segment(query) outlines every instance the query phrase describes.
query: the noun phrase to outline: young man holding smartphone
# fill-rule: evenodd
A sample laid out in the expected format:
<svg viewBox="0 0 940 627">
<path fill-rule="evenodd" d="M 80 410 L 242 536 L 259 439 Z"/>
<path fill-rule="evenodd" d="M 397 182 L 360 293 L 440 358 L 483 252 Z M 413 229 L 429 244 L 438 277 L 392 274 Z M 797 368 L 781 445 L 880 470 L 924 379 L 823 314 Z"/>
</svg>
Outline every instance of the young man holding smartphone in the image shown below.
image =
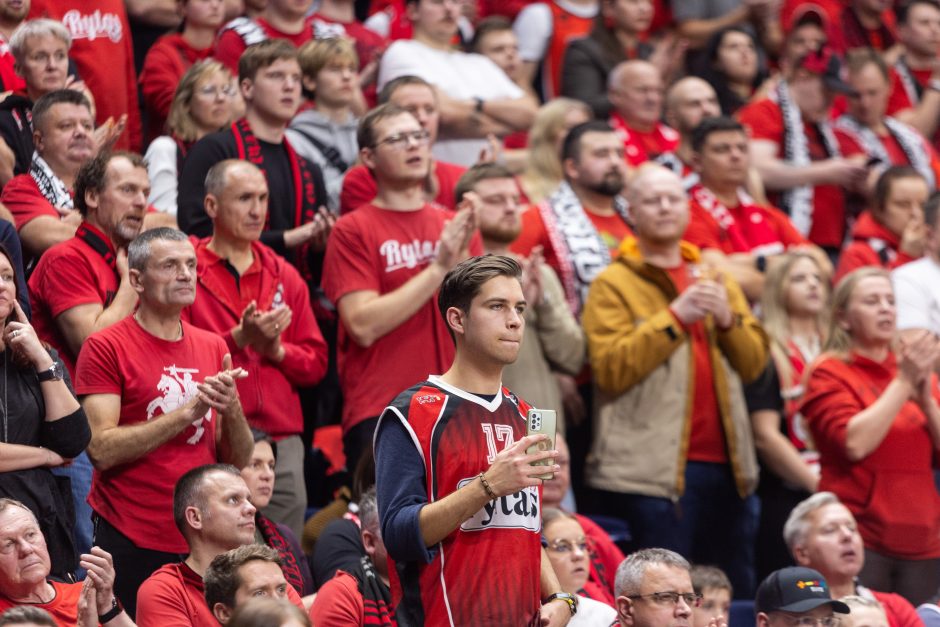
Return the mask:
<svg viewBox="0 0 940 627">
<path fill-rule="evenodd" d="M 540 544 L 541 480 L 535 477 L 546 472 L 546 466 L 532 466 L 533 461 L 552 460 L 548 470 L 558 472 L 554 450 L 528 454 L 528 448 L 548 438 L 544 435 L 525 436 L 527 405 L 501 385 L 502 368 L 516 359 L 522 341 L 526 305 L 520 281 L 521 268 L 513 258 L 489 255 L 465 260 L 447 274 L 439 291 L 439 308 L 457 347 L 451 368 L 402 392 L 380 416 L 375 439 L 377 494 L 383 537 L 389 554 L 391 587 L 398 625 L 539 625 L 544 617 L 550 625 L 565 625 L 576 610 L 576 601 L 562 591 Z"/>
</svg>

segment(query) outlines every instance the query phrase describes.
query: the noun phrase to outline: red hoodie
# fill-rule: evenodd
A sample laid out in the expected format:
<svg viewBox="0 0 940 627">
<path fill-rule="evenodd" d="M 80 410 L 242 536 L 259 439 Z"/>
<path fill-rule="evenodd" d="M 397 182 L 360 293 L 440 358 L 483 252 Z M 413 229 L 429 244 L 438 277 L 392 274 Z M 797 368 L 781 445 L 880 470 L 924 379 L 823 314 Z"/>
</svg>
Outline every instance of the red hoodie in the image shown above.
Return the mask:
<svg viewBox="0 0 940 627">
<path fill-rule="evenodd" d="M 148 141 L 163 133 L 165 124 L 176 89 L 186 71 L 198 61 L 208 58 L 215 51 L 212 47 L 201 49 L 194 48 L 178 33 L 172 33 L 163 36 L 155 42 L 146 55 L 140 77 L 140 84 L 144 100 L 149 116 L 147 132 Z"/>
<path fill-rule="evenodd" d="M 182 312 L 183 319 L 198 327 L 218 333 L 225 341 L 231 353 L 234 367 L 243 367 L 250 375 L 238 381 L 238 390 L 245 415 L 250 425 L 263 430 L 276 439 L 303 433 L 303 416 L 297 388 L 311 386 L 319 382 L 326 372 L 327 349 L 312 311 L 308 289 L 297 270 L 269 248 L 258 242 L 253 243 L 254 262 L 236 281 L 225 261 L 208 248 L 209 238 L 198 240 L 194 239 L 198 268 L 198 288 L 195 303 Z M 289 326 L 282 332 L 281 340 L 286 352 L 284 360 L 279 364 L 274 364 L 250 347 L 238 348 L 230 332 L 239 322 L 246 306 L 253 300 L 257 303 L 258 310 L 263 313 L 279 305 L 291 307 L 292 317 Z"/>
<path fill-rule="evenodd" d="M 866 266 L 879 266 L 890 270 L 916 259 L 899 250 L 900 238 L 874 219 L 870 211 L 865 211 L 859 217 L 853 229 L 852 236 L 852 242 L 842 251 L 834 280 L 836 284 L 845 275 L 859 268 Z"/>
</svg>

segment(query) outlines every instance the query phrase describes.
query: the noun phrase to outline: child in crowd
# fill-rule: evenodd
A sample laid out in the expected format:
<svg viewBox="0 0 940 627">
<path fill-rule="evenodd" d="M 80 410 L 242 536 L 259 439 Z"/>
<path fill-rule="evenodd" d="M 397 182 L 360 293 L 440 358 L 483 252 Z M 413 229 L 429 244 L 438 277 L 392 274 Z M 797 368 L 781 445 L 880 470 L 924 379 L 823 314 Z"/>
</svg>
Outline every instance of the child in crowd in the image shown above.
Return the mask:
<svg viewBox="0 0 940 627">
<path fill-rule="evenodd" d="M 726 574 L 720 569 L 714 566 L 694 565 L 690 573 L 694 592 L 702 596 L 702 600 L 698 607 L 693 608 L 692 627 L 708 627 L 710 621 L 714 618 L 719 618 L 718 624 L 727 624 L 729 620 L 731 601 L 733 594 L 733 588 Z"/>
</svg>

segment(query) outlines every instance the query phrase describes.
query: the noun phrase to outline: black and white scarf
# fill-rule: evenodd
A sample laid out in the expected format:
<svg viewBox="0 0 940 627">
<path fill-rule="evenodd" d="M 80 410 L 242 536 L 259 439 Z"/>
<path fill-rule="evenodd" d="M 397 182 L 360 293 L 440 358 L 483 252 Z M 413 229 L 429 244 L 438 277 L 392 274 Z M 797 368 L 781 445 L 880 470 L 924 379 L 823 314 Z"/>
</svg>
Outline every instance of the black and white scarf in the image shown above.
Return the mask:
<svg viewBox="0 0 940 627">
<path fill-rule="evenodd" d="M 61 179 L 55 175 L 48 163 L 34 151 L 29 173 L 35 182 L 40 192 L 57 210 L 63 216 L 67 215 L 74 208 L 73 199 L 67 187 Z"/>
<path fill-rule="evenodd" d="M 780 81 L 776 89 L 777 101 L 782 113 L 784 130 L 784 160 L 793 166 L 801 167 L 810 165 L 809 141 L 806 135 L 800 108 L 792 101 L 786 81 Z M 812 185 L 801 185 L 790 189 L 781 194 L 781 207 L 790 217 L 793 224 L 802 235 L 807 236 L 812 228 L 814 189 Z M 824 121 L 815 125 L 819 133 L 828 157 L 836 157 L 841 156 L 836 139 L 828 122 Z"/>
<path fill-rule="evenodd" d="M 916 106 L 920 102 L 923 92 L 923 88 L 916 79 L 903 56 L 895 62 L 894 69 L 898 76 L 911 104 Z"/>
<path fill-rule="evenodd" d="M 885 117 L 883 121 L 887 129 L 899 144 L 907 159 L 909 164 L 923 176 L 932 190 L 936 185 L 935 176 L 930 163 L 930 158 L 925 148 L 924 139 L 911 127 L 891 117 Z M 887 169 L 891 164 L 891 160 L 884 145 L 875 132 L 847 114 L 838 117 L 834 127 L 840 129 L 855 137 L 867 155 L 881 160 L 880 170 Z"/>
<path fill-rule="evenodd" d="M 700 182 L 700 177 L 698 173 L 692 171 L 684 175 L 686 168 L 685 164 L 676 152 L 669 151 L 661 154 L 656 157 L 654 161 L 670 170 L 682 180 L 683 188 L 687 193 Z"/>
<path fill-rule="evenodd" d="M 611 262 L 610 252 L 607 245 L 584 210 L 580 200 L 567 182 L 563 182 L 555 192 L 538 206 L 550 242 L 557 258 L 566 298 L 573 313 L 579 315 L 592 280 Z M 616 196 L 614 204 L 615 212 L 629 225 L 626 202 L 622 197 Z"/>
</svg>

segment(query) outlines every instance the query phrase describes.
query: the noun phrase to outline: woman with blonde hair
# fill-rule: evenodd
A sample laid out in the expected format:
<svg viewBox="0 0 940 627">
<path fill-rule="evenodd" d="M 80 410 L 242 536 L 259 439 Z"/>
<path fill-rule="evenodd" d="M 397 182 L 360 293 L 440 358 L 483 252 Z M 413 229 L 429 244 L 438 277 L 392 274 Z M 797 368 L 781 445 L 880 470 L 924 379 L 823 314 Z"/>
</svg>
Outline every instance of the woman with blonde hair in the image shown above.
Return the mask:
<svg viewBox="0 0 940 627">
<path fill-rule="evenodd" d="M 575 126 L 592 119 L 591 109 L 585 103 L 568 98 L 557 98 L 542 106 L 537 113 L 528 136 L 528 155 L 527 166 L 520 177 L 520 185 L 530 204 L 537 204 L 549 196 L 560 185 L 564 177 L 560 156 L 562 144 L 568 131 Z"/>
<path fill-rule="evenodd" d="M 201 138 L 220 129 L 236 117 L 236 107 L 240 98 L 229 71 L 219 61 L 205 60 L 196 63 L 186 71 L 177 87 L 167 118 L 167 135 L 158 137 L 149 146 L 145 156 L 152 193 L 147 201 L 159 210 L 175 216 L 177 211 L 177 197 L 178 175 L 189 148 Z"/>
<path fill-rule="evenodd" d="M 811 368 L 801 409 L 820 456 L 821 476 L 818 489 L 835 493 L 856 518 L 865 546 L 865 563 L 859 579 L 867 587 L 885 592 L 896 592 L 916 606 L 930 598 L 940 586 L 940 498 L 934 485 L 933 462 L 940 448 L 940 392 L 933 369 L 940 355 L 940 341 L 927 330 L 916 332 L 896 344 L 896 309 L 890 276 L 883 268 L 865 267 L 845 275 L 834 291 L 828 337 L 822 357 Z"/>
<path fill-rule="evenodd" d="M 813 447 L 798 409 L 802 398 L 804 371 L 819 355 L 825 338 L 828 315 L 828 276 L 815 257 L 807 251 L 793 250 L 775 259 L 767 271 L 761 302 L 763 325 L 769 337 L 772 357 L 762 377 L 745 388 L 758 453 L 762 463 L 762 474 L 758 491 L 763 505 L 756 552 L 758 579 L 790 563 L 790 555 L 780 533 L 792 508 L 815 491 L 818 480 L 818 455 Z"/>
</svg>

